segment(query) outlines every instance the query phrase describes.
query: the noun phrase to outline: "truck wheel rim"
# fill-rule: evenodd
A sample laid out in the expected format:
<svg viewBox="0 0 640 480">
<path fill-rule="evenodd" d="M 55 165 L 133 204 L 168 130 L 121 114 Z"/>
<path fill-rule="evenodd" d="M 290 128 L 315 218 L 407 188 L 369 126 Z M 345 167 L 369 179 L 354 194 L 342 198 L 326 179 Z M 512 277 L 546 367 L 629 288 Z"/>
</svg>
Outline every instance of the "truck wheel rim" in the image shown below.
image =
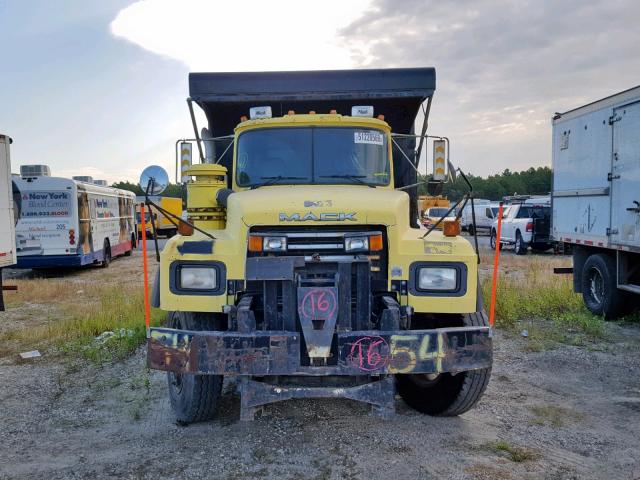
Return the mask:
<svg viewBox="0 0 640 480">
<path fill-rule="evenodd" d="M 182 374 L 175 373 L 171 372 L 171 383 L 176 393 L 180 394 L 182 390 L 182 384 L 183 386 L 182 378 Z"/>
<path fill-rule="evenodd" d="M 592 298 L 599 304 L 602 303 L 604 288 L 604 282 L 602 276 L 598 270 L 594 268 L 591 270 L 590 275 L 589 287 Z"/>
</svg>

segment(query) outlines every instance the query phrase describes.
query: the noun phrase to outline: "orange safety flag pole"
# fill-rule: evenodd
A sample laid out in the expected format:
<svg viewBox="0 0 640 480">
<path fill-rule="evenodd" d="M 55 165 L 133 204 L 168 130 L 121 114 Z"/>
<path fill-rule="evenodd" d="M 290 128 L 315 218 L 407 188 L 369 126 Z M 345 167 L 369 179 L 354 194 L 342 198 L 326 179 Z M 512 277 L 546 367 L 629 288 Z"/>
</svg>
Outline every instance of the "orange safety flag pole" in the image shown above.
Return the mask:
<svg viewBox="0 0 640 480">
<path fill-rule="evenodd" d="M 147 337 L 149 336 L 150 328 L 150 312 L 149 293 L 148 270 L 146 234 L 145 206 L 143 202 L 140 209 L 141 213 L 142 247 L 143 264 L 144 286 L 145 317 Z"/>
<path fill-rule="evenodd" d="M 503 203 L 500 201 L 498 213 L 498 220 L 496 236 L 496 246 L 494 259 L 493 272 L 492 289 L 491 293 L 490 316 L 489 318 L 490 326 L 494 326 L 495 316 L 495 306 L 497 290 L 497 283 L 499 262 L 501 247 L 500 238 L 501 240 L 501 227 L 503 212 Z"/>
</svg>

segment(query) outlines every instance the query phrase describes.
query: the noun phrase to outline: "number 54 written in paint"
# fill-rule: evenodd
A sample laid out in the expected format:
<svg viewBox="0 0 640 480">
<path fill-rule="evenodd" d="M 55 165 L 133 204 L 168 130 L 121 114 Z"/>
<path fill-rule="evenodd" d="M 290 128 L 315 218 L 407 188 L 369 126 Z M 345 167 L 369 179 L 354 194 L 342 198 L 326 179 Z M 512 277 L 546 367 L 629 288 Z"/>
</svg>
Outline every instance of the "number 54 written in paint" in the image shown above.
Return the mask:
<svg viewBox="0 0 640 480">
<path fill-rule="evenodd" d="M 417 335 L 394 335 L 390 337 L 390 343 L 389 350 L 390 360 L 388 369 L 389 373 L 396 374 L 410 373 L 415 369 L 418 362 L 425 361 L 434 361 L 436 373 L 442 371 L 442 360 L 445 355 L 444 350 L 443 339 L 441 335 L 436 335 L 436 345 L 432 346 L 431 335 L 424 335 L 419 343 L 419 347 L 416 352 L 417 343 L 421 338 Z"/>
</svg>

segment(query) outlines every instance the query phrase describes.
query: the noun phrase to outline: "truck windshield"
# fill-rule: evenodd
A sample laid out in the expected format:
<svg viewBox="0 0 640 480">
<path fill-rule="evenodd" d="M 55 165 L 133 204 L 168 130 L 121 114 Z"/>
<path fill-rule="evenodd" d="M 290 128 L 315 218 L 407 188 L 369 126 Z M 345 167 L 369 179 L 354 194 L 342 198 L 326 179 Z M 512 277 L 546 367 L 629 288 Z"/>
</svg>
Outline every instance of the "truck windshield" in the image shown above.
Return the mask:
<svg viewBox="0 0 640 480">
<path fill-rule="evenodd" d="M 236 180 L 239 186 L 257 186 L 275 177 L 283 177 L 276 184 L 349 184 L 388 185 L 390 181 L 390 169 L 386 134 L 377 129 L 338 127 L 304 127 L 290 128 L 267 128 L 248 131 L 239 136 L 237 151 Z"/>
<path fill-rule="evenodd" d="M 430 208 L 428 212 L 428 216 L 437 217 L 442 217 L 448 213 L 449 208 Z"/>
</svg>

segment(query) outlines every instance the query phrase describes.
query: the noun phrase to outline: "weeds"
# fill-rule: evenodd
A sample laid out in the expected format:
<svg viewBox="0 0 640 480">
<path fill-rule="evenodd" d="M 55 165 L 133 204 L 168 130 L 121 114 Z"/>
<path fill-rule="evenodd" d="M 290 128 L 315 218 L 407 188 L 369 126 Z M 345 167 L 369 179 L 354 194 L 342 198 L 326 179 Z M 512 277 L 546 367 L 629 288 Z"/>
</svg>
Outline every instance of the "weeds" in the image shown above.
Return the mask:
<svg viewBox="0 0 640 480">
<path fill-rule="evenodd" d="M 548 425 L 558 429 L 565 426 L 567 420 L 576 421 L 581 421 L 585 416 L 579 412 L 575 412 L 565 408 L 552 405 L 539 405 L 531 407 L 531 410 L 535 416 L 533 423 L 539 425 Z"/>
<path fill-rule="evenodd" d="M 512 461 L 519 463 L 527 461 L 537 460 L 540 456 L 538 453 L 526 448 L 512 445 L 505 441 L 497 441 L 485 445 L 488 449 L 507 458 Z"/>
<path fill-rule="evenodd" d="M 65 305 L 65 316 L 57 320 L 50 321 L 45 324 L 28 329 L 10 331 L 0 335 L 0 342 L 11 341 L 15 349 L 32 348 L 44 349 L 48 348 L 66 354 L 78 354 L 97 363 L 122 359 L 132 354 L 135 350 L 146 339 L 146 328 L 144 324 L 144 305 L 142 288 L 131 288 L 125 289 L 116 285 L 101 288 L 99 301 L 91 303 L 76 302 Z M 152 325 L 161 323 L 162 311 L 152 310 Z M 114 335 L 102 341 L 96 341 L 95 337 L 107 331 L 113 331 Z"/>
<path fill-rule="evenodd" d="M 602 338 L 604 334 L 604 320 L 588 312 L 580 295 L 574 293 L 571 277 L 552 274 L 552 263 L 544 258 L 527 258 L 528 262 L 520 266 L 518 260 L 507 257 L 499 278 L 496 299 L 496 310 L 495 325 L 499 328 L 516 330 L 523 327 L 528 330 L 530 343 L 529 348 L 535 351 L 545 349 L 557 342 L 581 345 L 591 340 Z M 491 290 L 491 279 L 485 279 L 482 283 L 482 290 L 486 305 L 489 305 Z"/>
</svg>

